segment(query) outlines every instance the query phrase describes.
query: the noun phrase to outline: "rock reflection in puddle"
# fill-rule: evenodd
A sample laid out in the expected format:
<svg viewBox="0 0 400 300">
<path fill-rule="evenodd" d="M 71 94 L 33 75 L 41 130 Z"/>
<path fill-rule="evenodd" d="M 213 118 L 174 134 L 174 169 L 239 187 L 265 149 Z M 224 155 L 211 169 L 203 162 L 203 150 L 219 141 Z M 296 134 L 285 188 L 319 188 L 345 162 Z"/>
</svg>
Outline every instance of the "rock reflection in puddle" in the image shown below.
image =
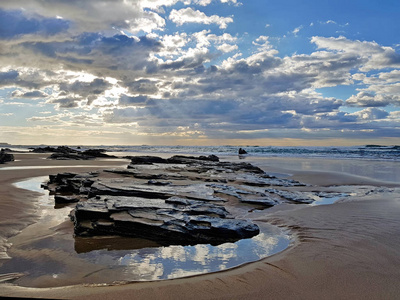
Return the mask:
<svg viewBox="0 0 400 300">
<path fill-rule="evenodd" d="M 121 266 L 123 269 L 125 281 L 139 281 L 169 279 L 182 277 L 219 271 L 238 266 L 249 262 L 256 261 L 281 251 L 288 247 L 290 243 L 290 236 L 275 226 L 258 223 L 262 233 L 250 239 L 245 239 L 232 243 L 227 243 L 216 246 L 205 244 L 200 244 L 192 246 L 182 246 L 150 247 L 135 249 L 131 249 L 128 254 L 121 250 L 113 250 L 109 251 L 105 249 L 88 252 L 85 255 L 88 259 L 97 264 L 108 264 L 112 261 L 111 267 Z M 129 243 L 129 239 L 118 238 L 125 241 L 125 243 Z M 86 243 L 86 251 L 90 249 Z M 146 245 L 143 239 L 141 245 Z M 96 242 L 95 247 L 100 246 Z M 92 238 L 84 238 L 88 240 Z M 77 243 L 75 247 L 77 250 Z"/>
<path fill-rule="evenodd" d="M 263 223 L 257 223 L 261 233 L 253 238 L 240 240 L 234 243 L 227 243 L 216 246 L 205 244 L 200 244 L 192 246 L 169 246 L 163 247 L 154 242 L 143 239 L 116 237 L 108 237 L 74 238 L 72 226 L 67 219 L 68 211 L 72 209 L 74 205 L 60 209 L 54 209 L 54 199 L 41 189 L 40 185 L 45 178 L 39 177 L 16 183 L 17 187 L 39 192 L 46 195 L 40 197 L 39 205 L 40 217 L 38 222 L 23 230 L 19 235 L 14 238 L 14 245 L 10 252 L 12 258 L 0 268 L 0 273 L 22 272 L 28 275 L 14 281 L 16 285 L 39 287 L 62 286 L 68 284 L 92 283 L 96 284 L 103 283 L 158 280 L 170 279 L 224 270 L 264 258 L 287 248 L 291 241 L 289 235 L 276 226 Z M 50 267 L 43 263 L 51 257 L 53 260 Z"/>
</svg>

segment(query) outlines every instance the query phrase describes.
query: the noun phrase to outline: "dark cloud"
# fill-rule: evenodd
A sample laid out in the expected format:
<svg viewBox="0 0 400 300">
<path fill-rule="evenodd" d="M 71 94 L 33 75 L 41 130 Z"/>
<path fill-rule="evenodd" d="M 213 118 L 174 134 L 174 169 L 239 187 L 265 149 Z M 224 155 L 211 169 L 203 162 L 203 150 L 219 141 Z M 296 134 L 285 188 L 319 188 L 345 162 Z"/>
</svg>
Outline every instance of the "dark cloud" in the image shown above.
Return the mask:
<svg viewBox="0 0 400 300">
<path fill-rule="evenodd" d="M 130 81 L 129 78 L 123 78 L 120 84 L 124 86 L 129 88 L 130 93 L 141 94 L 155 94 L 158 92 L 157 81 L 153 80 L 145 79 L 139 79 L 134 81 Z"/>
<path fill-rule="evenodd" d="M 6 72 L 0 72 L 0 86 L 7 86 L 14 83 L 17 79 L 19 76 L 19 72 L 15 70 L 10 70 Z"/>
<path fill-rule="evenodd" d="M 58 108 L 75 108 L 79 106 L 79 99 L 69 98 L 59 98 L 57 99 L 53 99 L 48 102 L 48 103 L 52 103 L 57 105 Z"/>
<path fill-rule="evenodd" d="M 18 90 L 13 92 L 12 92 L 11 96 L 15 98 L 30 98 L 34 99 L 39 98 L 44 98 L 48 96 L 49 95 L 43 92 L 38 90 L 34 91 L 22 92 Z"/>
<path fill-rule="evenodd" d="M 112 86 L 109 82 L 101 78 L 97 78 L 90 82 L 84 82 L 76 80 L 75 82 L 71 83 L 60 83 L 59 86 L 60 91 L 69 94 L 76 94 L 80 96 L 85 98 L 91 96 L 97 96 L 101 94 L 106 90 Z"/>
<path fill-rule="evenodd" d="M 115 35 L 111 37 L 107 37 L 97 33 L 86 33 L 64 41 L 22 42 L 20 46 L 42 56 L 43 59 L 50 59 L 49 64 L 55 65 L 64 62 L 70 67 L 80 69 L 85 65 L 90 68 L 88 71 L 101 74 L 100 69 L 112 73 L 117 70 L 145 70 L 154 68 L 153 63 L 149 59 L 150 52 L 157 52 L 161 45 L 158 41 L 143 36 L 137 39 L 133 37 L 128 37 L 124 35 Z"/>
<path fill-rule="evenodd" d="M 36 18 L 30 17 L 25 16 L 22 11 L 12 10 L 14 11 L 9 11 L 0 9 L 0 39 L 10 39 L 15 38 L 22 35 L 29 34 L 54 35 L 67 30 L 70 25 L 68 21 L 62 19 L 52 18 L 45 18 L 38 16 Z"/>
<path fill-rule="evenodd" d="M 140 95 L 142 96 L 129 96 L 125 94 L 122 94 L 119 99 L 119 105 L 122 106 L 135 106 L 141 104 L 145 104 L 145 103 L 148 99 L 148 97 L 146 96 Z"/>
</svg>

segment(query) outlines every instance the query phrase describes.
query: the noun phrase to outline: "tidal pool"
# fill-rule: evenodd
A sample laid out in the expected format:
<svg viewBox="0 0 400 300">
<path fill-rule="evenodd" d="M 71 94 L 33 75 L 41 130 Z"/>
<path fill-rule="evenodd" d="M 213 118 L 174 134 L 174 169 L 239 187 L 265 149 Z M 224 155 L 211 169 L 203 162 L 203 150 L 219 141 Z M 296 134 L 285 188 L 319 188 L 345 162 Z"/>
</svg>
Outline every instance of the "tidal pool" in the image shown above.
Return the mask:
<svg viewBox="0 0 400 300">
<path fill-rule="evenodd" d="M 245 239 L 232 243 L 226 243 L 216 246 L 205 244 L 200 244 L 192 246 L 160 246 L 156 242 L 144 239 L 113 236 L 82 238 L 73 236 L 73 225 L 68 216 L 74 205 L 66 206 L 54 206 L 54 198 L 46 191 L 41 188 L 40 184 L 48 179 L 46 177 L 37 177 L 14 184 L 19 188 L 26 189 L 42 193 L 37 202 L 39 220 L 9 240 L 13 245 L 8 252 L 12 258 L 0 266 L 0 274 L 11 273 L 25 273 L 25 276 L 15 280 L 14 284 L 33 287 L 49 287 L 76 284 L 109 284 L 122 282 L 164 280 L 220 271 L 239 266 L 246 263 L 256 261 L 286 249 L 292 243 L 289 233 L 275 226 L 265 223 L 257 222 L 260 229 L 260 234 L 250 239 Z"/>
</svg>

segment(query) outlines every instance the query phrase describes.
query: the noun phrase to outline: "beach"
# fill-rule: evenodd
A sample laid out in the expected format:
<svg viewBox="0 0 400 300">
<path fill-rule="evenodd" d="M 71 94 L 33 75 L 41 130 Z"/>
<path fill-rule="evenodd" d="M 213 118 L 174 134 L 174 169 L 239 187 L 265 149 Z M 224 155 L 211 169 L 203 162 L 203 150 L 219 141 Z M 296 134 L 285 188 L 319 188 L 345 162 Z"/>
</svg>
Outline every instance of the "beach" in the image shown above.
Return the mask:
<svg viewBox="0 0 400 300">
<path fill-rule="evenodd" d="M 238 299 L 244 298 L 253 299 L 397 299 L 400 292 L 400 220 L 400 185 L 396 183 L 397 175 L 383 175 L 378 172 L 382 167 L 382 162 L 351 160 L 355 172 L 342 168 L 338 170 L 338 165 L 349 166 L 349 161 L 318 159 L 275 158 L 263 159 L 248 157 L 244 161 L 253 163 L 267 172 L 282 174 L 305 183 L 338 191 L 350 192 L 356 190 L 366 191 L 362 195 L 343 200 L 331 205 L 310 206 L 304 205 L 275 207 L 255 213 L 252 218 L 261 222 L 267 222 L 290 230 L 294 238 L 292 245 L 284 251 L 258 261 L 224 271 L 178 279 L 113 285 L 92 284 L 37 288 L 17 286 L 11 283 L 0 283 L 0 296 L 69 299 Z M 47 154 L 15 153 L 16 161 L 0 166 L 0 214 L 1 220 L 0 224 L 3 249 L 1 258 L 6 260 L 11 244 L 6 243 L 11 239 L 18 241 L 18 232 L 38 220 L 37 204 L 34 200 L 38 193 L 16 188 L 14 183 L 29 178 L 70 171 L 75 172 L 86 172 L 104 168 L 126 166 L 127 160 L 98 159 L 89 161 L 57 161 L 45 159 Z M 240 161 L 238 157 L 225 157 L 224 160 Z M 312 189 L 312 187 L 298 187 L 299 190 Z M 309 170 L 303 166 L 308 161 Z M 399 162 L 390 162 L 388 166 Z"/>
</svg>

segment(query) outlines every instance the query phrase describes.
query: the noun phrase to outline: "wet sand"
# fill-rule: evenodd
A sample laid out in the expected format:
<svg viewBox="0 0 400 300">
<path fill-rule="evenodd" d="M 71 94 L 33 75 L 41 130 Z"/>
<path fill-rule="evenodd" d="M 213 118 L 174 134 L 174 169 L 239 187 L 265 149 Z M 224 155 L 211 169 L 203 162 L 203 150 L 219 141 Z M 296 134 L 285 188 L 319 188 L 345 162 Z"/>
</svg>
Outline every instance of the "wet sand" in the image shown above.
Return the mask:
<svg viewBox="0 0 400 300">
<path fill-rule="evenodd" d="M 347 185 L 342 189 L 351 189 L 351 185 L 360 185 L 372 190 L 374 186 L 391 187 L 378 193 L 373 192 L 363 197 L 330 205 L 314 206 L 296 206 L 296 209 L 279 209 L 262 211 L 258 214 L 257 219 L 290 228 L 297 238 L 295 245 L 280 253 L 257 262 L 223 272 L 167 281 L 134 283 L 116 286 L 72 286 L 57 288 L 43 288 L 39 289 L 18 287 L 8 283 L 0 285 L 0 296 L 56 298 L 115 299 L 253 299 L 398 299 L 400 287 L 400 192 L 395 183 L 380 180 L 366 176 L 343 174 L 326 170 L 312 171 L 296 170 L 291 172 L 293 178 L 315 184 L 328 186 L 335 185 Z M 0 171 L 1 234 L 6 238 L 16 233 L 26 225 L 35 221 L 35 204 L 27 203 L 25 199 L 34 198 L 35 193 L 15 188 L 12 183 L 29 177 L 40 176 L 63 171 L 82 162 L 39 160 L 47 155 L 32 154 L 20 154 L 15 157 L 22 160 L 1 167 L 44 165 L 66 166 L 62 168 Z M 98 169 L 89 165 L 126 164 L 126 162 L 92 161 L 83 163 L 88 165 L 78 171 L 86 171 Z M 270 165 L 270 170 L 285 173 L 290 169 L 280 163 L 254 162 L 260 165 Z"/>
</svg>

